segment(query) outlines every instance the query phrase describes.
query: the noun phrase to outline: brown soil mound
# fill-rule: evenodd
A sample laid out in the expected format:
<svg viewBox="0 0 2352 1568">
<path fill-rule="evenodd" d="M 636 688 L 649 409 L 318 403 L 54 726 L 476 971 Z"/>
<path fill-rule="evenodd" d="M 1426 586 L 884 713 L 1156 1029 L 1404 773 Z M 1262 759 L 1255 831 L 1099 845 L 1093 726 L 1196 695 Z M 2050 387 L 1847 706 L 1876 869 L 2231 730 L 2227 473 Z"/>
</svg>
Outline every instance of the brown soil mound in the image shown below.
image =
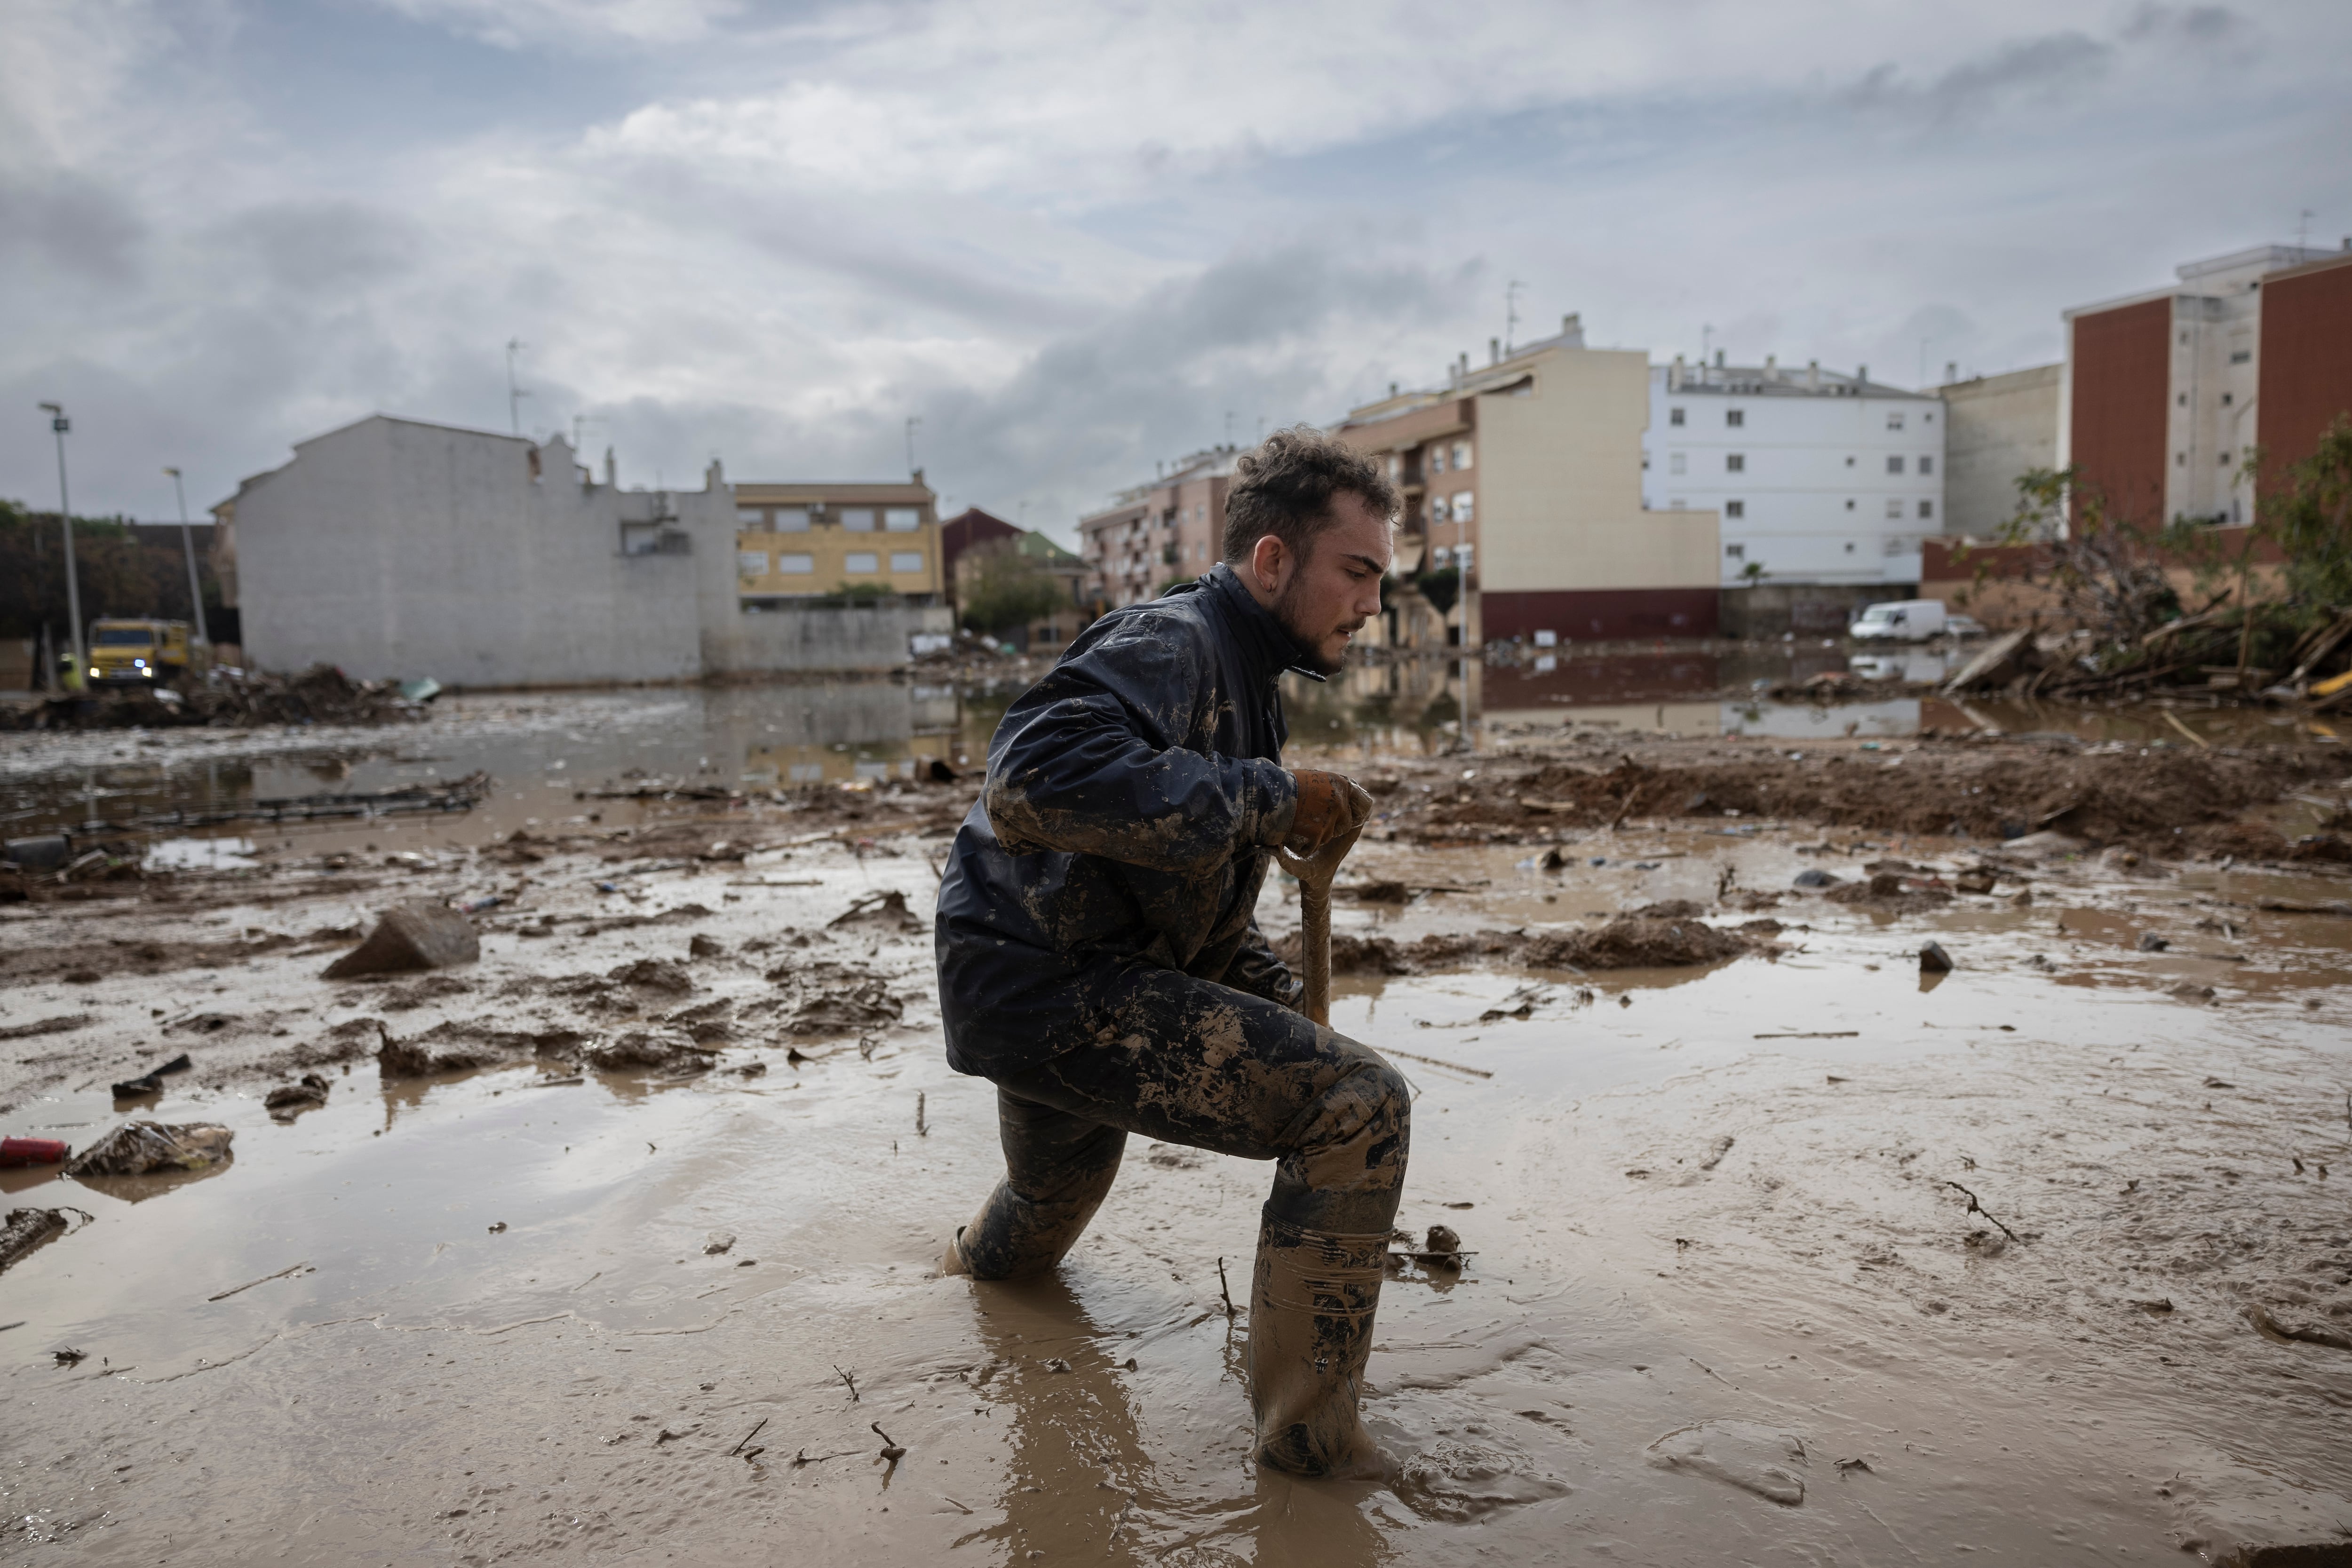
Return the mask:
<svg viewBox="0 0 2352 1568">
<path fill-rule="evenodd" d="M 1823 894 L 1829 902 L 1886 912 L 1911 913 L 1935 908 L 1950 902 L 1954 893 L 1941 885 L 1924 882 L 1892 872 L 1875 872 L 1865 881 L 1843 884 Z"/>
<path fill-rule="evenodd" d="M 2241 751 L 2168 749 L 2083 755 L 2037 747 L 1954 742 L 1926 744 L 1890 758 L 1868 752 L 1792 760 L 1778 756 L 1655 767 L 1626 757 L 1606 770 L 1555 762 L 1434 795 L 1424 810 L 1400 815 L 1402 835 L 1423 841 L 1517 836 L 1545 827 L 1605 825 L 1633 816 L 1764 817 L 1912 833 L 1998 839 L 2050 828 L 2098 842 L 2131 841 L 2178 847 L 2176 829 L 2219 822 L 2313 779 L 2340 774 L 2342 761 L 2305 748 L 2279 747 Z"/>
<path fill-rule="evenodd" d="M 1605 970 L 1693 967 L 1725 961 L 1759 949 L 1761 934 L 1747 935 L 1726 931 L 1689 918 L 1656 918 L 1637 915 L 1621 916 L 1590 930 L 1430 935 L 1407 945 L 1382 936 L 1362 937 L 1335 932 L 1332 938 L 1332 968 L 1334 975 L 1408 975 L 1488 963 L 1538 969 Z M 1300 935 L 1292 931 L 1274 944 L 1276 954 L 1294 967 L 1300 962 Z"/>
</svg>

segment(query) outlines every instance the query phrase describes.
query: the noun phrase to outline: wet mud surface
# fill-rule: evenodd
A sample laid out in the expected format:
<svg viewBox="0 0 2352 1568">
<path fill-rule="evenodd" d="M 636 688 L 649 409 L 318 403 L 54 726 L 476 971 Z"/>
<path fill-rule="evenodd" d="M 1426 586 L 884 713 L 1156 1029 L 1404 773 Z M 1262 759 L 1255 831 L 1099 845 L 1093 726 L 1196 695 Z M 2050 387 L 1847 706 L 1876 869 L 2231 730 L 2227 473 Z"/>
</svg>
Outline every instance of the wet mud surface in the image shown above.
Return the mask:
<svg viewBox="0 0 2352 1568">
<path fill-rule="evenodd" d="M 940 1249 L 1000 1171 L 992 1088 L 944 1068 L 930 972 L 931 864 L 970 786 L 891 777 L 860 789 L 598 803 L 533 794 L 537 821 L 268 833 L 235 866 L 152 873 L 114 896 L 0 907 L 0 1132 L 91 1145 L 127 1122 L 226 1128 L 226 1158 L 132 1176 L 0 1170 L 6 1206 L 65 1216 L 0 1276 L 0 1561 L 21 1562 L 907 1561 L 1352 1563 L 1591 1557 L 1641 1563 L 2241 1560 L 2262 1547 L 2352 1544 L 2352 997 L 2345 868 L 2291 852 L 2325 827 L 2347 768 L 2322 745 L 2249 758 L 2045 756 L 2035 743 L 1902 743 L 1908 799 L 1849 784 L 1879 753 L 1623 736 L 1467 760 L 1391 758 L 1390 816 L 1348 861 L 1335 902 L 1335 1027 L 1389 1053 L 1419 1094 L 1401 1228 L 1452 1228 L 1467 1259 L 1412 1261 L 1385 1288 L 1367 1418 L 1393 1463 L 1380 1483 L 1259 1478 L 1218 1265 L 1244 1282 L 1270 1167 L 1139 1140 L 1101 1213 L 1057 1278 L 1013 1286 L 938 1277 Z M 384 909 L 413 897 L 478 903 L 478 960 L 422 974 L 326 980 Z M 2094 805 L 2038 840 L 1910 828 L 1981 788 Z M 1685 808 L 1723 782 L 1744 746 L 1760 794 L 1737 819 Z M 1269 936 L 1296 930 L 1296 885 L 1274 883 L 1260 908 Z M 2171 828 L 2242 834 L 2268 854 L 2213 848 Z M 185 1052 L 152 1093 L 111 1092 Z M 1641 779 L 1673 782 L 1656 805 L 1621 798 Z M 1956 967 L 1920 974 L 1928 939 Z"/>
</svg>

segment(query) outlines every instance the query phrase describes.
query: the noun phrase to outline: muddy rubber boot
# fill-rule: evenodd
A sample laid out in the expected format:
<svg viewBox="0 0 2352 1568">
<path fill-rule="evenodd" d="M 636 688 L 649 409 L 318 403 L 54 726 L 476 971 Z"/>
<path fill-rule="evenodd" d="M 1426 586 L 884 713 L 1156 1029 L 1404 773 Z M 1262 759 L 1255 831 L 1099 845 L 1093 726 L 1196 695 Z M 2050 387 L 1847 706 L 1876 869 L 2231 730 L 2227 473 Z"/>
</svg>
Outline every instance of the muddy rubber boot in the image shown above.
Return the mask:
<svg viewBox="0 0 2352 1568">
<path fill-rule="evenodd" d="M 1260 1465 L 1311 1478 L 1379 1474 L 1381 1456 L 1360 1418 L 1362 1382 L 1384 1269 L 1387 1234 L 1328 1234 L 1307 1231 L 1269 1217 L 1263 1219 L 1251 1294 L 1247 1365 Z"/>
<path fill-rule="evenodd" d="M 1023 1280 L 1050 1272 L 1078 1240 L 1108 1192 L 1115 1165 L 1063 1198 L 1048 1201 L 1026 1199 L 1001 1182 L 969 1224 L 960 1228 L 941 1261 L 942 1273 L 967 1274 L 980 1280 Z"/>
<path fill-rule="evenodd" d="M 961 1241 L 966 1227 L 958 1227 L 945 1250 L 939 1267 L 940 1276 L 969 1276 L 972 1271 L 961 1250 Z"/>
</svg>

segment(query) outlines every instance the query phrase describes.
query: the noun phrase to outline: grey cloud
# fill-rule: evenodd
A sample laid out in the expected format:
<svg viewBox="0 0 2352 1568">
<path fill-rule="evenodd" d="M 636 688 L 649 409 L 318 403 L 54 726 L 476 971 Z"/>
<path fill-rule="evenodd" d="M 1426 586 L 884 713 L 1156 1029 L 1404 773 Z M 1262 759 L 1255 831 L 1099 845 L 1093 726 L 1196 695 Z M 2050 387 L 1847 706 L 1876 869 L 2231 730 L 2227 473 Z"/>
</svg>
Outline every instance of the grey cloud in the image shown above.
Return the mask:
<svg viewBox="0 0 2352 1568">
<path fill-rule="evenodd" d="M 1893 64 L 1877 66 L 1843 95 L 1848 105 L 1864 110 L 1900 111 L 1941 125 L 1980 116 L 2013 98 L 2051 98 L 2104 75 L 2116 52 L 2114 47 L 2078 32 L 2069 31 L 2003 43 L 1990 53 L 1951 68 L 1927 84 L 1906 82 Z"/>
<path fill-rule="evenodd" d="M 309 294 L 325 290 L 345 290 L 373 283 L 411 267 L 423 248 L 422 235 L 409 221 L 355 203 L 321 201 L 270 204 L 244 211 L 221 228 L 220 236 L 250 257 L 279 289 Z"/>
<path fill-rule="evenodd" d="M 139 247 L 148 230 L 131 203 L 121 194 L 84 176 L 59 170 L 34 172 L 0 171 L 0 255 L 11 252 L 41 261 L 73 278 L 117 284 L 131 281 L 139 271 Z"/>
<path fill-rule="evenodd" d="M 2253 25 L 2237 13 L 2222 5 L 2172 6 L 2148 3 L 2140 6 L 2124 28 L 2121 36 L 2132 41 L 2169 38 L 2201 45 L 2233 44 L 2249 39 Z"/>
</svg>

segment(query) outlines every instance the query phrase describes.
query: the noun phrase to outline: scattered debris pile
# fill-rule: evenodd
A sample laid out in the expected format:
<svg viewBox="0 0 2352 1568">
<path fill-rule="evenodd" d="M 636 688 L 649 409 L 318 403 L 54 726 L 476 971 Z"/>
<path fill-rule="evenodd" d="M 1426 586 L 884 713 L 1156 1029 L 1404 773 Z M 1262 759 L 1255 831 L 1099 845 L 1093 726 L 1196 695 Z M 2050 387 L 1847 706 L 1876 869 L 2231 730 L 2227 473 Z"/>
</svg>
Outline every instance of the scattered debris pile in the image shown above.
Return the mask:
<svg viewBox="0 0 2352 1568">
<path fill-rule="evenodd" d="M 194 1171 L 205 1169 L 229 1158 L 234 1134 L 229 1128 L 215 1124 L 164 1124 L 151 1121 L 133 1121 L 117 1128 L 67 1165 L 66 1174 L 73 1177 L 140 1176 L 176 1170 Z"/>
<path fill-rule="evenodd" d="M 399 681 L 356 682 L 333 666 L 322 664 L 297 675 L 284 676 L 225 669 L 215 672 L 207 683 L 183 693 L 165 688 L 71 695 L 0 708 L 0 730 L 79 730 L 137 727 L 154 728 L 184 727 L 246 727 L 277 724 L 371 726 L 419 721 L 428 716 L 430 697 L 411 699 Z M 411 683 L 437 692 L 432 683 Z"/>
<path fill-rule="evenodd" d="M 1411 942 L 1338 932 L 1332 934 L 1332 973 L 1399 976 L 1485 962 L 1539 970 L 1591 971 L 1686 967 L 1717 963 L 1770 948 L 1761 935 L 1727 930 L 1687 917 L 1667 918 L 1627 914 L 1591 929 L 1536 932 L 1487 930 L 1470 935 L 1433 934 Z M 1275 942 L 1275 952 L 1291 966 L 1300 963 L 1300 936 L 1293 931 Z"/>
</svg>

